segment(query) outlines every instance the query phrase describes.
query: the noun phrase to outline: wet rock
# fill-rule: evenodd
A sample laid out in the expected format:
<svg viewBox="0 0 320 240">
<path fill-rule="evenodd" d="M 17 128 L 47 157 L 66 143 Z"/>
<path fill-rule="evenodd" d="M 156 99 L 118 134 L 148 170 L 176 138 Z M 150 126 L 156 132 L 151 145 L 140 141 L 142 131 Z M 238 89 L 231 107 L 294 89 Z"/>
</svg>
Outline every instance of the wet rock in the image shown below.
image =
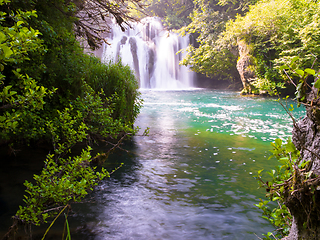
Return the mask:
<svg viewBox="0 0 320 240">
<path fill-rule="evenodd" d="M 300 152 L 302 158 L 307 161 L 310 160 L 313 162 L 312 168 L 311 169 L 315 174 L 320 175 L 320 157 L 319 159 L 320 153 L 320 116 L 319 114 L 320 110 L 318 105 L 311 106 L 306 106 L 306 116 L 301 120 L 294 124 L 294 128 L 292 134 L 292 138 L 293 142 L 297 148 Z"/>
<path fill-rule="evenodd" d="M 312 173 L 313 178 L 319 178 L 320 174 L 320 108 L 319 99 L 312 91 L 308 97 L 308 102 L 311 103 L 306 105 L 306 116 L 301 120 L 295 123 L 292 134 L 292 140 L 297 149 L 300 150 L 301 159 L 306 161 L 310 160 L 312 164 L 310 170 Z M 320 221 L 319 217 L 320 209 L 320 191 L 316 190 L 312 192 L 308 187 L 298 195 L 289 194 L 286 200 L 286 204 L 295 220 L 291 228 L 289 236 L 282 240 L 289 240 L 304 239 L 313 240 L 320 239 Z M 309 223 L 308 228 L 303 225 L 307 222 Z"/>
<path fill-rule="evenodd" d="M 126 43 L 127 39 L 127 37 L 125 36 L 123 36 L 120 42 L 121 45 L 124 45 Z"/>
<path fill-rule="evenodd" d="M 242 92 L 251 94 L 252 92 L 253 87 L 250 83 L 255 80 L 255 74 L 253 70 L 253 66 L 250 53 L 249 46 L 244 42 L 246 41 L 240 40 L 238 39 L 237 45 L 238 44 L 239 55 L 239 59 L 237 62 L 237 69 L 239 73 L 243 86 L 244 90 Z"/>
<path fill-rule="evenodd" d="M 140 86 L 140 78 L 139 61 L 137 51 L 137 43 L 135 38 L 131 37 L 130 37 L 129 41 L 131 53 L 132 53 L 134 68 L 136 77 L 138 81 L 138 82 Z"/>
<path fill-rule="evenodd" d="M 148 66 L 147 64 L 148 72 L 147 70 L 148 75 L 147 80 L 148 78 L 147 86 L 145 87 L 150 88 L 150 80 L 154 73 L 155 68 L 155 64 L 156 58 L 155 60 L 156 55 L 154 49 L 149 49 L 148 56 Z"/>
</svg>

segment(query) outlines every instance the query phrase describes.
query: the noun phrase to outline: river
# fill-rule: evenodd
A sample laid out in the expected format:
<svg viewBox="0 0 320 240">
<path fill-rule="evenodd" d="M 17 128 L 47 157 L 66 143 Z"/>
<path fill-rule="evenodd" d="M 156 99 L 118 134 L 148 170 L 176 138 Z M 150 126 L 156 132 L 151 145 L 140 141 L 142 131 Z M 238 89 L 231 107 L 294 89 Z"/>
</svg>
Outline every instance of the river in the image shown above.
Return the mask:
<svg viewBox="0 0 320 240">
<path fill-rule="evenodd" d="M 258 183 L 253 177 L 259 169 L 269 170 L 278 163 L 273 159 L 268 160 L 271 147 L 270 142 L 279 137 L 285 139 L 290 136 L 292 128 L 291 119 L 278 102 L 271 98 L 255 97 L 241 97 L 238 92 L 207 90 L 177 91 L 162 91 L 142 90 L 144 105 L 135 124 L 141 128 L 141 132 L 124 146 L 130 153 L 120 152 L 112 155 L 106 165 L 111 162 L 116 163 L 113 167 L 123 162 L 124 166 L 98 186 L 89 198 L 87 202 L 73 206 L 74 215 L 69 218 L 78 228 L 72 239 L 147 239 L 206 239 L 231 239 L 256 239 L 274 228 L 261 217 L 261 211 L 253 205 L 265 196 L 263 189 L 258 189 Z M 293 110 L 293 114 L 297 119 L 305 114 L 303 108 Z M 143 136 L 143 129 L 150 128 L 149 136 Z"/>
</svg>

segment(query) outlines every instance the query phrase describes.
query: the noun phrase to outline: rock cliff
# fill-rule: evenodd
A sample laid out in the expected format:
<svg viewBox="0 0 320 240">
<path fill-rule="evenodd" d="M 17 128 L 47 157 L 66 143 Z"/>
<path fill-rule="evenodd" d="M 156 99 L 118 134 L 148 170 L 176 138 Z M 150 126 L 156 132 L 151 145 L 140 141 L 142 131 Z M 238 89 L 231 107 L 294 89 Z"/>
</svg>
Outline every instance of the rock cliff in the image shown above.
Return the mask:
<svg viewBox="0 0 320 240">
<path fill-rule="evenodd" d="M 313 240 L 320 239 L 320 193 L 319 189 L 320 181 L 320 98 L 318 98 L 317 93 L 318 89 L 313 88 L 311 92 L 308 96 L 306 107 L 306 116 L 302 119 L 294 124 L 294 128 L 292 134 L 292 140 L 299 151 L 300 149 L 301 158 L 306 161 L 310 160 L 310 165 L 307 171 L 311 171 L 312 175 L 304 182 L 305 184 L 298 189 L 295 193 L 288 196 L 285 203 L 294 219 L 289 236 L 282 240 L 293 240 L 304 239 Z"/>
<path fill-rule="evenodd" d="M 245 94 L 251 94 L 252 92 L 252 85 L 250 84 L 255 78 L 255 74 L 253 70 L 252 58 L 250 55 L 250 51 L 249 47 L 246 43 L 245 41 L 238 39 L 237 43 L 239 52 L 239 58 L 237 62 L 237 69 L 239 73 L 243 86 L 243 91 L 241 91 Z"/>
</svg>

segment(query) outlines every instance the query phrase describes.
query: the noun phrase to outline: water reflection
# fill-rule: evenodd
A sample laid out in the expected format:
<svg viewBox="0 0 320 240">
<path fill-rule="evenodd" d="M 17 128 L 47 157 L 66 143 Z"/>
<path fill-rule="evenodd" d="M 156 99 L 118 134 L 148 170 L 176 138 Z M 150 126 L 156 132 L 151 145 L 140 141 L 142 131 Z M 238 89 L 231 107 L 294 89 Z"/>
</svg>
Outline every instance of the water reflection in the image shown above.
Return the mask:
<svg viewBox="0 0 320 240">
<path fill-rule="evenodd" d="M 257 190 L 257 184 L 252 175 L 262 168 L 268 169 L 276 162 L 265 160 L 269 157 L 270 141 L 277 136 L 286 137 L 290 135 L 290 119 L 272 99 L 244 99 L 232 92 L 201 91 L 187 92 L 161 92 L 145 91 L 143 95 L 145 103 L 136 124 L 142 128 L 150 127 L 150 137 L 135 136 L 129 146 L 132 155 L 114 155 L 110 161 L 124 162 L 124 167 L 119 170 L 109 179 L 103 182 L 93 194 L 94 202 L 74 206 L 77 215 L 72 219 L 85 229 L 72 238 L 78 239 L 164 239 L 256 239 L 255 233 L 260 236 L 273 228 L 261 217 L 259 210 L 253 206 L 264 193 Z M 304 111 L 295 111 L 296 115 L 302 115 Z"/>
</svg>

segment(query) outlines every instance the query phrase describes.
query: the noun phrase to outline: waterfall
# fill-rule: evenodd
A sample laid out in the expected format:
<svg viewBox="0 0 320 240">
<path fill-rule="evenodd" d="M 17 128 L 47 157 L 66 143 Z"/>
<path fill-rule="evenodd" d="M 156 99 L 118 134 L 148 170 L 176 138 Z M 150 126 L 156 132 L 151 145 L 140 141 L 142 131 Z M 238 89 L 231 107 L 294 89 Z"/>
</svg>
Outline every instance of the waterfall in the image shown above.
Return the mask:
<svg viewBox="0 0 320 240">
<path fill-rule="evenodd" d="M 133 28 L 128 29 L 124 32 L 116 25 L 113 27 L 107 44 L 103 44 L 103 61 L 118 61 L 120 58 L 123 63 L 130 66 L 134 71 L 139 82 L 140 88 L 167 89 L 187 89 L 193 87 L 193 79 L 194 73 L 190 71 L 188 67 L 178 65 L 183 57 L 182 53 L 177 53 L 179 50 L 187 47 L 189 43 L 189 36 L 182 37 L 175 33 L 164 29 L 161 22 L 158 18 L 148 17 L 143 19 L 138 23 L 133 25 Z"/>
</svg>

